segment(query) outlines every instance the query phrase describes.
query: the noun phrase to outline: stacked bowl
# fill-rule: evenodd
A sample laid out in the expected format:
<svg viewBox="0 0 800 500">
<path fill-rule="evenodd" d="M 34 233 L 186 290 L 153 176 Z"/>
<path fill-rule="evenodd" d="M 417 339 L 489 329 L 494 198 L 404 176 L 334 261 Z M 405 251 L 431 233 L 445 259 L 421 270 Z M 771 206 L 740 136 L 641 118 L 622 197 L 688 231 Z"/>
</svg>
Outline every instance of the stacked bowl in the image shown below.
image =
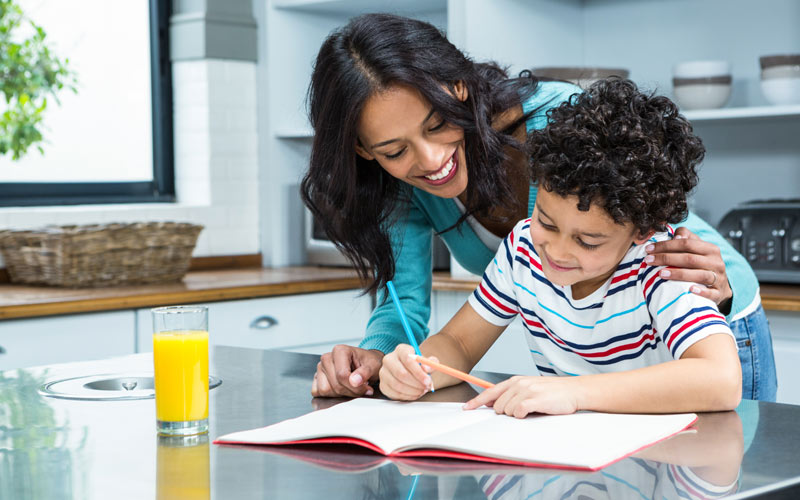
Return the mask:
<svg viewBox="0 0 800 500">
<path fill-rule="evenodd" d="M 567 81 L 572 83 L 580 87 L 585 90 L 599 79 L 614 77 L 625 79 L 629 77 L 629 70 L 622 68 L 588 67 L 574 67 L 561 66 L 557 67 L 541 67 L 532 69 L 531 73 L 536 76 L 542 78 Z"/>
<path fill-rule="evenodd" d="M 673 92 L 675 99 L 681 108 L 688 110 L 701 109 L 712 109 L 719 108 L 725 105 L 730 97 L 732 80 L 730 63 L 724 61 L 689 61 L 676 64 L 673 68 Z"/>
<path fill-rule="evenodd" d="M 800 54 L 789 54 L 787 55 L 777 55 L 763 56 L 759 58 L 761 69 L 761 89 L 766 100 L 775 105 L 783 105 L 800 104 Z"/>
</svg>

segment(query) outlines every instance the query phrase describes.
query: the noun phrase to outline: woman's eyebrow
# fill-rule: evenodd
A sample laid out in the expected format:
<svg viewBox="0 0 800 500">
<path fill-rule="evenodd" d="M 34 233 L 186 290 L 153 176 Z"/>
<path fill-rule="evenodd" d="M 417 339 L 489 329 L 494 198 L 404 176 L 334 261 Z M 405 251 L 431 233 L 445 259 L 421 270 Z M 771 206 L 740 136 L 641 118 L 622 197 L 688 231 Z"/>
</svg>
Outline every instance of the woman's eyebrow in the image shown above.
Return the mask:
<svg viewBox="0 0 800 500">
<path fill-rule="evenodd" d="M 390 144 L 399 140 L 398 138 L 393 138 L 395 139 L 391 139 L 384 141 L 379 142 L 372 145 L 371 144 L 371 149 L 383 146 Z M 428 114 L 421 123 L 422 124 L 424 125 L 431 117 L 434 113 L 436 111 L 432 108 Z"/>
</svg>

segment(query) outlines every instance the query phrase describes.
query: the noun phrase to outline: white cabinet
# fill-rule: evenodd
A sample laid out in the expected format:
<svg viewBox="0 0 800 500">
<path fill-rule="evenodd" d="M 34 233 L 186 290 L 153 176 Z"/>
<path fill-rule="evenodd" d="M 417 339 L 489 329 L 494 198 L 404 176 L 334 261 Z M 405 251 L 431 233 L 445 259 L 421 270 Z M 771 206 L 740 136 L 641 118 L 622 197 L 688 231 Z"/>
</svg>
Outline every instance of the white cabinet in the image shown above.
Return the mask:
<svg viewBox="0 0 800 500">
<path fill-rule="evenodd" d="M 518 375 L 536 375 L 538 372 L 532 360 L 526 338 L 527 333 L 519 318 L 516 318 L 473 369 L 477 370 Z M 465 303 L 470 292 L 434 291 L 432 297 L 432 312 L 429 327 L 432 335 L 439 331 Z"/>
<path fill-rule="evenodd" d="M 800 52 L 800 3 L 795 0 L 773 0 L 766 4 L 749 0 L 669 0 L 644 2 L 631 0 L 261 0 L 254 3 L 259 31 L 259 51 L 265 51 L 258 64 L 259 111 L 260 145 L 262 213 L 279 215 L 261 218 L 262 250 L 267 256 L 267 266 L 302 262 L 303 244 L 296 227 L 303 210 L 297 191 L 297 179 L 306 168 L 310 146 L 305 100 L 314 58 L 325 36 L 356 14 L 372 11 L 388 11 L 427 20 L 445 30 L 449 39 L 476 61 L 491 59 L 510 66 L 511 73 L 542 66 L 601 66 L 629 68 L 631 78 L 644 87 L 671 96 L 671 68 L 677 62 L 702 59 L 723 59 L 732 62 L 733 90 L 729 104 L 719 111 L 686 113 L 708 150 L 701 172 L 701 181 L 692 199 L 692 209 L 714 226 L 729 209 L 743 201 L 760 198 L 799 197 L 800 191 L 800 107 L 768 106 L 760 92 L 759 55 Z"/>
<path fill-rule="evenodd" d="M 800 313 L 796 312 L 772 311 L 766 311 L 772 333 L 778 383 L 777 402 L 800 405 Z"/>
<path fill-rule="evenodd" d="M 208 303 L 209 313 L 209 336 L 211 344 L 266 349 L 280 349 L 298 352 L 321 353 L 329 351 L 335 344 L 346 343 L 357 345 L 361 339 L 372 308 L 371 299 L 367 296 L 358 296 L 358 290 L 340 291 Z M 152 352 L 152 321 L 150 309 L 139 309 L 137 313 L 137 340 L 138 352 Z"/>
<path fill-rule="evenodd" d="M 135 353 L 135 341 L 134 312 L 129 310 L 97 313 L 68 315 L 0 321 L 0 370 L 4 370 L 59 363 L 90 360 L 131 354 Z"/>
</svg>

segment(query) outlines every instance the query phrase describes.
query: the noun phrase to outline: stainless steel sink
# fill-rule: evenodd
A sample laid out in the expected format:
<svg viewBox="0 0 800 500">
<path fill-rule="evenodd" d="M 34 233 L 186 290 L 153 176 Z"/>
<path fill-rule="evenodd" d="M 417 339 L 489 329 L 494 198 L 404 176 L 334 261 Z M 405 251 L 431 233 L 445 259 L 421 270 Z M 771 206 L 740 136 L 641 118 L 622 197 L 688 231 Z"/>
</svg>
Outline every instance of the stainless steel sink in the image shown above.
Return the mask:
<svg viewBox="0 0 800 500">
<path fill-rule="evenodd" d="M 42 385 L 38 391 L 41 395 L 55 398 L 77 400 L 124 400 L 147 399 L 155 397 L 153 373 L 118 373 L 116 374 L 90 375 L 50 381 Z M 210 375 L 209 380 L 209 388 L 214 389 L 222 383 L 221 379 Z"/>
</svg>

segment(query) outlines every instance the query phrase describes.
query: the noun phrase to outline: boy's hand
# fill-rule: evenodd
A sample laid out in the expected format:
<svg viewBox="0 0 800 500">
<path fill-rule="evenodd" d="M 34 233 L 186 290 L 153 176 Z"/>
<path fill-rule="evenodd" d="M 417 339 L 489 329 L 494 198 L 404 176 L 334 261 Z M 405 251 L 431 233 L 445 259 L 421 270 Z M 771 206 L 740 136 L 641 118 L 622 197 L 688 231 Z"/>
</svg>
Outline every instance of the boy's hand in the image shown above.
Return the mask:
<svg viewBox="0 0 800 500">
<path fill-rule="evenodd" d="M 691 231 L 684 227 L 679 227 L 675 232 L 675 239 L 662 241 L 647 245 L 646 250 L 653 259 L 646 263 L 653 266 L 667 266 L 672 269 L 660 271 L 660 277 L 666 279 L 696 283 L 701 286 L 692 287 L 692 292 L 709 299 L 719 305 L 731 298 L 733 293 L 728 282 L 725 267 L 719 248 L 712 243 L 705 242 Z"/>
<path fill-rule="evenodd" d="M 379 373 L 380 381 L 380 389 L 383 394 L 392 399 L 399 400 L 416 400 L 429 391 L 432 383 L 429 373 L 431 369 L 423 366 L 414 360 L 416 353 L 410 345 L 400 344 L 393 352 L 385 356 Z M 429 359 L 436 360 L 435 356 Z"/>
<path fill-rule="evenodd" d="M 514 376 L 484 391 L 463 405 L 465 410 L 471 410 L 484 405 L 493 407 L 497 414 L 504 414 L 518 418 L 523 418 L 532 413 L 561 414 L 571 414 L 578 410 L 576 387 L 577 377 Z"/>
</svg>

